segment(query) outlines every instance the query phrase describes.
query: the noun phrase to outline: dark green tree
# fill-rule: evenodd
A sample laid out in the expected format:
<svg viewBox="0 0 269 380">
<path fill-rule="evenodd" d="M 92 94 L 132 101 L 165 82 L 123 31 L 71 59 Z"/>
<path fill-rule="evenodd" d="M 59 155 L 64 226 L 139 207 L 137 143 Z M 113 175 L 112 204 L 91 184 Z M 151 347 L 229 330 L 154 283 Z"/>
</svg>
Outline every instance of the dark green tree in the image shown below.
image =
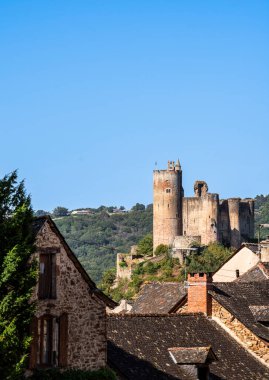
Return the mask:
<svg viewBox="0 0 269 380">
<path fill-rule="evenodd" d="M 153 238 L 151 234 L 147 234 L 145 237 L 140 240 L 137 246 L 137 253 L 141 255 L 149 256 L 153 255 Z"/>
<path fill-rule="evenodd" d="M 145 206 L 144 204 L 136 203 L 136 205 L 135 205 L 130 209 L 133 211 L 145 211 Z"/>
<path fill-rule="evenodd" d="M 52 213 L 53 213 L 53 216 L 56 217 L 67 216 L 68 214 L 68 209 L 64 207 L 60 206 L 59 206 L 55 208 Z"/>
<path fill-rule="evenodd" d="M 157 256 L 164 254 L 168 254 L 169 252 L 169 248 L 168 246 L 164 244 L 161 244 L 157 246 L 154 253 L 155 253 L 156 257 Z"/>
<path fill-rule="evenodd" d="M 36 264 L 29 260 L 34 250 L 34 239 L 32 231 L 32 224 L 33 212 L 31 206 L 30 197 L 26 195 L 23 181 L 18 184 L 16 171 L 0 179 L 0 378 L 4 380 L 17 379 L 21 374 L 26 363 L 27 355 L 31 339 L 29 332 L 32 318 L 34 311 L 34 304 L 29 303 L 37 277 Z"/>
</svg>

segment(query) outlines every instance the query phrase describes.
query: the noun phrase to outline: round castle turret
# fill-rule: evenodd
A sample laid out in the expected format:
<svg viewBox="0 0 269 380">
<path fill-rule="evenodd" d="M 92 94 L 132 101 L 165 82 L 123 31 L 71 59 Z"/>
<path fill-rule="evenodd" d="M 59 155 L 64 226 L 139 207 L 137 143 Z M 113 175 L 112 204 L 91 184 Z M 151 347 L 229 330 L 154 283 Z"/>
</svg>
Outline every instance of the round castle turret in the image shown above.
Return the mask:
<svg viewBox="0 0 269 380">
<path fill-rule="evenodd" d="M 154 192 L 153 209 L 153 242 L 154 250 L 160 244 L 170 245 L 173 243 L 175 236 L 182 234 L 182 198 L 183 194 L 182 183 L 182 173 L 180 164 L 178 159 L 175 165 L 175 161 L 168 161 L 168 166 L 167 170 L 154 170 L 154 179 L 153 188 Z"/>
</svg>

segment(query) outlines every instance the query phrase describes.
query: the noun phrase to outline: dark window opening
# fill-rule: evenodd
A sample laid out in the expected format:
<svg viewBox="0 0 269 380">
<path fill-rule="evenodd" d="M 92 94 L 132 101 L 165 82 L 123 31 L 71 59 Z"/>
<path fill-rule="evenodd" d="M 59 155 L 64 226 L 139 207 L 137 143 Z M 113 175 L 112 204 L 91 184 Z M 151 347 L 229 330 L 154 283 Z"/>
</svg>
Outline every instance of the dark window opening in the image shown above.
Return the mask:
<svg viewBox="0 0 269 380">
<path fill-rule="evenodd" d="M 57 367 L 59 363 L 59 318 L 54 317 L 49 315 L 40 318 L 37 322 L 38 323 L 37 328 L 38 335 L 37 338 L 37 355 L 36 357 L 37 361 L 37 365 L 41 367 Z"/>
<path fill-rule="evenodd" d="M 169 209 L 169 205 L 168 203 L 168 207 Z"/>
<path fill-rule="evenodd" d="M 40 257 L 39 268 L 39 291 L 38 293 L 39 299 L 55 299 L 56 297 L 56 254 L 54 253 L 50 253 L 46 254 L 40 254 L 39 259 Z"/>
<path fill-rule="evenodd" d="M 198 374 L 198 380 L 208 380 L 209 378 L 209 367 L 207 366 L 203 367 L 198 367 L 197 376 Z"/>
<path fill-rule="evenodd" d="M 166 191 L 166 193 L 171 193 L 171 189 L 169 188 L 167 188 Z"/>
<path fill-rule="evenodd" d="M 239 273 L 239 269 L 237 269 L 236 272 L 236 278 L 238 278 L 240 274 Z"/>
</svg>

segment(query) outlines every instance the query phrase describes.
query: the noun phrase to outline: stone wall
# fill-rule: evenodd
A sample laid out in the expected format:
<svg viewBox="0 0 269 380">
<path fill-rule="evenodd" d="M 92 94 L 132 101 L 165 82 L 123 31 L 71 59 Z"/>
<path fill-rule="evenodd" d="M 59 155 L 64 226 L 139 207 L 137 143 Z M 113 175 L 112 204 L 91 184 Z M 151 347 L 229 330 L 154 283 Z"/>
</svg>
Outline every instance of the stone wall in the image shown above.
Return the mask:
<svg viewBox="0 0 269 380">
<path fill-rule="evenodd" d="M 217 302 L 216 300 L 212 300 L 212 316 L 221 321 L 241 342 L 245 347 L 260 358 L 264 360 L 269 365 L 269 349 L 268 344 L 260 339 L 256 336 L 249 330 L 237 319 Z"/>
<path fill-rule="evenodd" d="M 254 200 L 249 198 L 241 200 L 240 198 L 232 198 L 220 201 L 218 194 L 208 193 L 208 185 L 203 181 L 196 181 L 194 185 L 194 197 L 184 197 L 184 192 L 182 186 L 182 174 L 181 167 L 173 165 L 169 162 L 167 170 L 154 170 L 154 188 L 153 211 L 153 229 L 154 249 L 160 244 L 164 244 L 171 245 L 175 237 L 183 235 L 200 235 L 202 244 L 208 245 L 211 242 L 217 241 L 235 248 L 239 248 L 242 241 L 247 241 L 254 236 Z"/>
<path fill-rule="evenodd" d="M 57 299 L 38 300 L 38 285 L 34 291 L 33 301 L 37 300 L 37 306 L 36 317 L 39 318 L 44 315 L 49 314 L 59 318 L 65 312 L 68 316 L 68 335 L 67 368 L 73 368 L 93 370 L 106 366 L 106 319 L 105 304 L 93 294 L 89 293 L 89 286 L 84 279 L 69 257 L 57 234 L 52 230 L 47 220 L 39 233 L 38 232 L 36 243 L 37 251 L 49 247 L 60 248 L 60 252 L 56 254 L 56 287 Z M 35 255 L 38 260 L 38 253 Z"/>
</svg>

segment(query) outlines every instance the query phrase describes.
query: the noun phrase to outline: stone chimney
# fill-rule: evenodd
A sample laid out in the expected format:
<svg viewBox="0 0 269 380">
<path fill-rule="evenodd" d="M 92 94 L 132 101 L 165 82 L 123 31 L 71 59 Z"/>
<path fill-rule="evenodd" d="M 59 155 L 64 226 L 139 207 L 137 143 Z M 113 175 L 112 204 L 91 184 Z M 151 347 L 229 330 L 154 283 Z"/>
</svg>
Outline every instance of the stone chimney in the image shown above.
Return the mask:
<svg viewBox="0 0 269 380">
<path fill-rule="evenodd" d="M 196 313 L 201 312 L 208 316 L 212 316 L 212 296 L 207 292 L 212 286 L 212 278 L 211 273 L 205 273 L 202 272 L 198 273 L 188 273 L 188 312 L 192 313 Z"/>
</svg>

